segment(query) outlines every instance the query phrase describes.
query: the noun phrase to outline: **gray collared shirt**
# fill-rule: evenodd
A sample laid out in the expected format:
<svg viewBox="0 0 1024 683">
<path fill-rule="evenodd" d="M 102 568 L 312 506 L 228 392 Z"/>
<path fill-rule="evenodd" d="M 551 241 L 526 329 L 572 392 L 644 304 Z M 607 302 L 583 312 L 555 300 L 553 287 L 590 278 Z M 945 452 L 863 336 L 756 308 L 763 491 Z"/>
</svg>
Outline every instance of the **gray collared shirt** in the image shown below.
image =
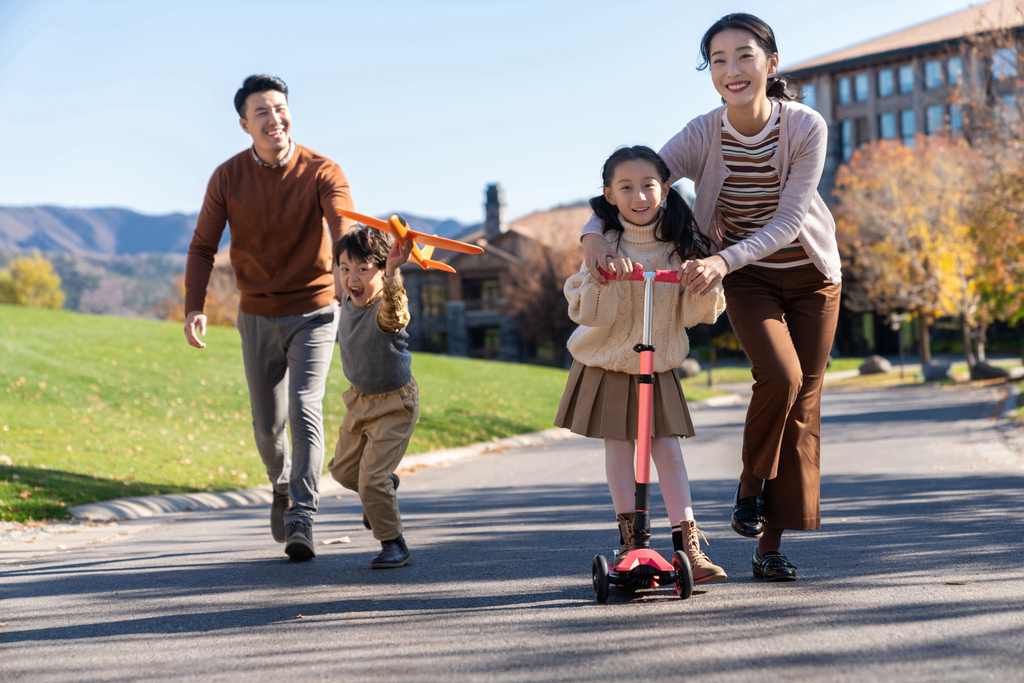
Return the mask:
<svg viewBox="0 0 1024 683">
<path fill-rule="evenodd" d="M 279 162 L 275 164 L 268 164 L 260 158 L 256 151 L 254 145 L 251 149 L 251 153 L 253 158 L 261 167 L 271 169 L 279 168 L 283 167 L 289 163 L 295 152 L 296 146 L 293 140 L 290 140 L 290 147 L 287 155 Z"/>
</svg>

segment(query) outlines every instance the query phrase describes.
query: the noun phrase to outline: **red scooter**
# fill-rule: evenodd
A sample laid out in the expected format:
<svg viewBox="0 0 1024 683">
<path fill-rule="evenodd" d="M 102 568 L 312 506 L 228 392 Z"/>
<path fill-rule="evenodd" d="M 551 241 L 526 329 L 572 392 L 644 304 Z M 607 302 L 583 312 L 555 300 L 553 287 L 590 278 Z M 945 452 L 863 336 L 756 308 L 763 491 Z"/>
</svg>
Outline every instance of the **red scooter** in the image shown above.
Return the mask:
<svg viewBox="0 0 1024 683">
<path fill-rule="evenodd" d="M 629 280 L 644 281 L 644 313 L 642 342 L 633 347 L 640 354 L 639 395 L 639 408 L 635 502 L 636 511 L 633 518 L 634 548 L 623 557 L 615 557 L 611 567 L 603 555 L 596 555 L 592 565 L 593 591 L 598 602 L 603 603 L 608 599 L 610 586 L 614 585 L 630 592 L 672 583 L 681 599 L 691 598 L 694 585 L 692 571 L 688 558 L 681 550 L 674 553 L 670 564 L 658 553 L 650 549 L 650 515 L 649 511 L 650 483 L 654 348 L 651 343 L 652 309 L 652 289 L 654 281 L 680 284 L 677 271 L 671 270 L 647 271 L 634 270 Z M 615 277 L 601 270 L 610 283 Z"/>
</svg>

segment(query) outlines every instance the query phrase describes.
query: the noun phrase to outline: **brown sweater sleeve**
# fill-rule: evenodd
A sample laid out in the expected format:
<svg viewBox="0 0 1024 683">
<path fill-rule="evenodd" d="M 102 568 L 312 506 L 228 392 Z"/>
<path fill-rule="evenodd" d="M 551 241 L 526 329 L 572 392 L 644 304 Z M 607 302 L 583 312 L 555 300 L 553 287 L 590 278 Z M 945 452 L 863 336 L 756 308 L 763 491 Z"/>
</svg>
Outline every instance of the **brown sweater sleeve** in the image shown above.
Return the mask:
<svg viewBox="0 0 1024 683">
<path fill-rule="evenodd" d="M 220 241 L 227 222 L 227 211 L 223 191 L 224 174 L 222 166 L 215 171 L 209 182 L 203 205 L 198 218 L 194 234 L 187 253 L 184 283 L 185 287 L 184 306 L 185 314 L 204 309 L 207 288 Z"/>
<path fill-rule="evenodd" d="M 318 189 L 322 211 L 327 222 L 332 236 L 332 243 L 336 243 L 354 223 L 340 214 L 336 209 L 340 208 L 350 210 L 354 210 L 348 182 L 340 167 L 332 162 L 323 166 L 318 175 Z"/>
</svg>

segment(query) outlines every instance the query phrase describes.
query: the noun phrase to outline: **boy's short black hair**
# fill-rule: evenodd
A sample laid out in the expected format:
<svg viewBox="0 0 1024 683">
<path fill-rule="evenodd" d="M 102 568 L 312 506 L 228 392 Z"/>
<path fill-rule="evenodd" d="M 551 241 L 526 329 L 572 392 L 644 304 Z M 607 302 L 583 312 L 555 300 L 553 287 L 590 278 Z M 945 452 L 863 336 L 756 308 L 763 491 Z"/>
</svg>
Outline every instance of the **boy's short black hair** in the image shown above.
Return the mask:
<svg viewBox="0 0 1024 683">
<path fill-rule="evenodd" d="M 333 251 L 333 264 L 338 264 L 342 253 L 348 253 L 351 260 L 370 263 L 379 268 L 385 268 L 388 256 L 394 241 L 391 235 L 383 231 L 360 224 L 357 224 L 335 243 Z"/>
<path fill-rule="evenodd" d="M 245 79 L 242 86 L 236 93 L 234 99 L 234 103 L 236 110 L 241 118 L 246 118 L 245 109 L 245 104 L 249 95 L 273 90 L 283 93 L 287 102 L 288 88 L 284 81 L 278 77 L 260 74 L 250 76 Z"/>
</svg>

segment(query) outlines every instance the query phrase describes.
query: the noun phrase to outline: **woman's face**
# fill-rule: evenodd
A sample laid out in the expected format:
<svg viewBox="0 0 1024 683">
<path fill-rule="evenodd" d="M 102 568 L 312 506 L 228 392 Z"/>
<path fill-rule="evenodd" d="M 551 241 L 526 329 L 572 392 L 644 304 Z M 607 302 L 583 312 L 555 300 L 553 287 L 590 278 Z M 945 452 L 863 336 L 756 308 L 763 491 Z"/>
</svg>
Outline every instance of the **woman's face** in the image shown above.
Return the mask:
<svg viewBox="0 0 1024 683">
<path fill-rule="evenodd" d="M 641 159 L 623 161 L 615 167 L 611 187 L 604 187 L 604 195 L 608 202 L 617 208 L 626 220 L 636 225 L 647 225 L 657 217 L 659 207 L 669 190 L 669 186 L 662 181 L 656 167 L 652 162 Z"/>
<path fill-rule="evenodd" d="M 753 34 L 741 29 L 726 29 L 716 34 L 710 41 L 710 70 L 715 88 L 729 107 L 742 107 L 747 106 L 765 97 L 766 85 L 768 76 L 776 72 L 778 65 L 778 53 L 768 56 L 765 51 L 757 42 Z"/>
</svg>

